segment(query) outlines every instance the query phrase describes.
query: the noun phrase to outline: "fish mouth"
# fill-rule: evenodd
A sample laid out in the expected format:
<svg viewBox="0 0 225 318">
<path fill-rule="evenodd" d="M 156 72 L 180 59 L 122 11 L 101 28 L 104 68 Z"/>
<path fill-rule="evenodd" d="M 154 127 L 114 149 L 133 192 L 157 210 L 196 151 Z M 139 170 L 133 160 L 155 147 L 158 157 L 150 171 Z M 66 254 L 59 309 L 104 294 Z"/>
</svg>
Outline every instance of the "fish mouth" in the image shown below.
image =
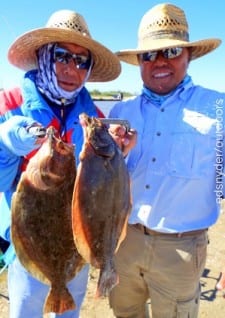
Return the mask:
<svg viewBox="0 0 225 318">
<path fill-rule="evenodd" d="M 84 129 L 86 128 L 90 129 L 88 130 L 95 129 L 97 127 L 103 127 L 103 125 L 99 119 L 95 117 L 91 117 L 84 113 L 83 113 L 79 115 L 79 120 L 81 125 Z"/>
<path fill-rule="evenodd" d="M 109 134 L 107 126 L 98 118 L 94 117 L 90 117 L 84 113 L 83 113 L 79 115 L 80 123 L 83 129 L 85 143 L 90 145 L 90 149 L 94 151 L 96 155 L 104 157 L 112 158 L 115 154 L 115 150 L 116 146 L 114 141 L 110 134 Z"/>
</svg>

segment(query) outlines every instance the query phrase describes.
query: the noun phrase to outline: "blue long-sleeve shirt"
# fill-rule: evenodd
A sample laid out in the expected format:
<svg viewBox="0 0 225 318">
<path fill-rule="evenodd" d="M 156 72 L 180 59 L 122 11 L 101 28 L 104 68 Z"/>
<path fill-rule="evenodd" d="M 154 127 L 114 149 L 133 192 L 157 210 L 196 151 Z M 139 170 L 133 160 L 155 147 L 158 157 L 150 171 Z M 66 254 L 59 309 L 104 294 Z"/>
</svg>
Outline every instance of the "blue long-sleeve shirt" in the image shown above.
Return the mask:
<svg viewBox="0 0 225 318">
<path fill-rule="evenodd" d="M 140 223 L 159 232 L 182 232 L 207 228 L 216 222 L 219 215 L 219 209 L 220 201 L 224 191 L 223 175 L 224 157 L 225 94 L 194 85 L 190 80 L 165 100 L 160 106 L 156 106 L 152 101 L 143 94 L 133 99 L 116 104 L 110 113 L 110 117 L 115 117 L 130 120 L 131 126 L 139 132 L 137 144 L 127 157 L 127 164 L 131 178 L 133 205 L 129 223 Z"/>
</svg>

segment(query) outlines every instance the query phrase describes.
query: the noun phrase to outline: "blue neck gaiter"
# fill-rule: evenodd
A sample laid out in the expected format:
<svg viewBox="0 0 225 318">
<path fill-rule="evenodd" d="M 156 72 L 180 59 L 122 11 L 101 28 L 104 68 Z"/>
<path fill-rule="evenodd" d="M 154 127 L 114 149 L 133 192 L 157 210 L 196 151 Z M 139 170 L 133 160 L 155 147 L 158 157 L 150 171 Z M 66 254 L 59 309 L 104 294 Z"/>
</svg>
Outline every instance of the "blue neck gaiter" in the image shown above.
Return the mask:
<svg viewBox="0 0 225 318">
<path fill-rule="evenodd" d="M 191 77 L 188 75 L 186 75 L 179 85 L 172 91 L 168 94 L 164 95 L 160 95 L 156 93 L 155 93 L 149 89 L 144 85 L 143 84 L 142 94 L 146 96 L 155 106 L 160 107 L 165 100 L 169 97 L 173 95 L 176 90 L 183 88 L 190 80 L 191 82 Z"/>
</svg>

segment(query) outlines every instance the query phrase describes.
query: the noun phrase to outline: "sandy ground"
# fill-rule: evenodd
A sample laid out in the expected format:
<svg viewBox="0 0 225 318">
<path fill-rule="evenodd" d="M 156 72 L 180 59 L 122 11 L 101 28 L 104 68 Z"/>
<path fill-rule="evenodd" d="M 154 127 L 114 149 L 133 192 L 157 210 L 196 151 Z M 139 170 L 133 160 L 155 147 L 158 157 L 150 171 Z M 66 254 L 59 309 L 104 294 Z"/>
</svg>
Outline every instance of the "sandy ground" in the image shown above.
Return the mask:
<svg viewBox="0 0 225 318">
<path fill-rule="evenodd" d="M 209 231 L 210 244 L 208 250 L 208 257 L 206 267 L 201 280 L 202 289 L 199 318 L 225 318 L 225 300 L 222 296 L 222 292 L 218 292 L 215 287 L 220 277 L 220 271 L 225 264 L 225 210 L 216 225 L 212 227 Z M 114 316 L 108 305 L 107 299 L 102 299 L 96 300 L 94 298 L 98 276 L 98 271 L 91 268 L 87 293 L 81 312 L 81 318 L 113 318 Z M 6 283 L 6 271 L 0 277 L 0 318 L 8 318 L 8 297 Z"/>
</svg>

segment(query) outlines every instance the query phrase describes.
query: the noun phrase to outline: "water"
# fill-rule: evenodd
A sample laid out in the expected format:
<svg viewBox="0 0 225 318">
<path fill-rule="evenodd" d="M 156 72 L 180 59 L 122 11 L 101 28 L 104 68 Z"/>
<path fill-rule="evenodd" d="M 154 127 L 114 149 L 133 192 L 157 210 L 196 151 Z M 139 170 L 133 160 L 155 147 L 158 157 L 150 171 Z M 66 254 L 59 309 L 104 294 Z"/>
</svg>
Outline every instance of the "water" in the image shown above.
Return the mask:
<svg viewBox="0 0 225 318">
<path fill-rule="evenodd" d="M 115 100 L 116 101 L 112 100 L 114 101 L 95 101 L 95 105 L 104 113 L 105 117 L 108 117 L 108 115 L 111 109 L 117 101 Z"/>
</svg>

